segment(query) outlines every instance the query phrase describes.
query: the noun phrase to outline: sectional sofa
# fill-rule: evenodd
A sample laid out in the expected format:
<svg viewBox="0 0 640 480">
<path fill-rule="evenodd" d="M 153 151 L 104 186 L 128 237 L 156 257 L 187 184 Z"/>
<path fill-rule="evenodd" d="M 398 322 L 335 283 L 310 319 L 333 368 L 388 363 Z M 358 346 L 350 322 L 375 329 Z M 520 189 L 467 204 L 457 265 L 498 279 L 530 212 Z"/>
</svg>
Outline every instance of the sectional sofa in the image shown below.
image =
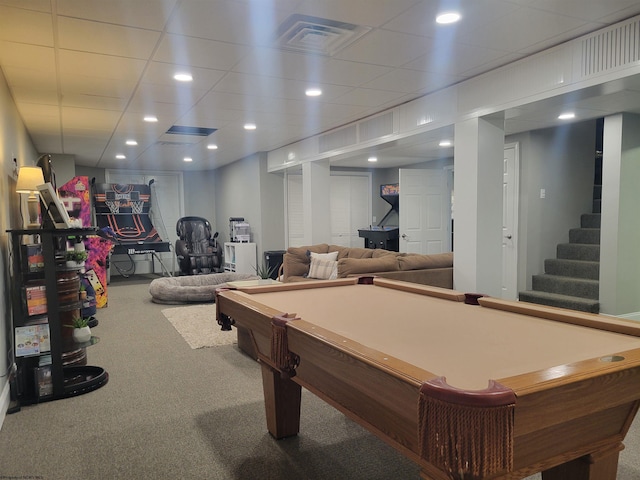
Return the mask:
<svg viewBox="0 0 640 480">
<path fill-rule="evenodd" d="M 453 253 L 444 253 L 427 255 L 399 253 L 381 249 L 352 248 L 326 244 L 318 244 L 304 247 L 290 247 L 283 256 L 283 262 L 280 272 L 279 279 L 284 282 L 314 281 L 319 279 L 340 278 L 357 275 L 372 275 L 399 280 L 445 288 L 453 288 Z"/>
</svg>

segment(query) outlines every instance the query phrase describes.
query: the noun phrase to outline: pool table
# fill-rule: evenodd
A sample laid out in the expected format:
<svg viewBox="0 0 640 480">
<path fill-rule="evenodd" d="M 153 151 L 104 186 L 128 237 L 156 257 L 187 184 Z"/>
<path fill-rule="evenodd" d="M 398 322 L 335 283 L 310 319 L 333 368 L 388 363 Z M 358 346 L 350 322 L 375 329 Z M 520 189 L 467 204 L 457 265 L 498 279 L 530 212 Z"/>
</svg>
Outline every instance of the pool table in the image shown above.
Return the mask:
<svg viewBox="0 0 640 480">
<path fill-rule="evenodd" d="M 615 480 L 623 440 L 637 412 L 640 399 L 640 325 L 622 319 L 487 297 L 386 279 L 368 277 L 271 285 L 219 290 L 216 294 L 217 322 L 228 330 L 232 324 L 249 337 L 261 365 L 268 431 L 277 439 L 298 434 L 300 425 L 301 386 L 308 389 L 419 464 L 422 479 L 520 479 L 541 471 L 545 480 Z"/>
</svg>

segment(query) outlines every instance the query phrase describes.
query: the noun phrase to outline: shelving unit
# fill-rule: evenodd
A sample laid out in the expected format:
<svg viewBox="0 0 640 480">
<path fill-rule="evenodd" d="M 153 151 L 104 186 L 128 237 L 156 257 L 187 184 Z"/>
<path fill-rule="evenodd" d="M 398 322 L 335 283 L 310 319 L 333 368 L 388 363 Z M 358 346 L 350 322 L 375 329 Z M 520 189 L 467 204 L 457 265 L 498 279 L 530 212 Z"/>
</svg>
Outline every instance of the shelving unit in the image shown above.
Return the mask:
<svg viewBox="0 0 640 480">
<path fill-rule="evenodd" d="M 107 383 L 108 375 L 104 369 L 86 365 L 86 348 L 100 340 L 96 337 L 81 345 L 74 342 L 69 328 L 69 336 L 63 329 L 73 316 L 79 316 L 81 305 L 79 293 L 79 268 L 67 268 L 64 257 L 67 241 L 70 237 L 85 237 L 97 231 L 91 228 L 67 229 L 10 230 L 12 263 L 12 342 L 16 368 L 15 378 L 12 382 L 12 399 L 20 405 L 64 398 L 92 391 Z M 28 345 L 16 345 L 16 330 L 36 324 L 48 327 L 49 351 L 28 350 Z M 41 256 L 32 268 L 28 258 L 28 250 L 22 241 L 27 234 L 40 239 L 31 245 L 30 250 L 41 249 Z M 35 286 L 35 298 L 27 302 L 26 287 Z M 48 381 L 39 386 L 36 380 L 39 373 L 44 373 Z M 42 362 L 50 357 L 50 362 Z M 28 304 L 35 308 L 29 309 Z"/>
<path fill-rule="evenodd" d="M 251 274 L 255 274 L 257 265 L 256 243 L 244 243 L 228 242 L 224 244 L 224 270 L 227 272 L 231 272 Z"/>
</svg>

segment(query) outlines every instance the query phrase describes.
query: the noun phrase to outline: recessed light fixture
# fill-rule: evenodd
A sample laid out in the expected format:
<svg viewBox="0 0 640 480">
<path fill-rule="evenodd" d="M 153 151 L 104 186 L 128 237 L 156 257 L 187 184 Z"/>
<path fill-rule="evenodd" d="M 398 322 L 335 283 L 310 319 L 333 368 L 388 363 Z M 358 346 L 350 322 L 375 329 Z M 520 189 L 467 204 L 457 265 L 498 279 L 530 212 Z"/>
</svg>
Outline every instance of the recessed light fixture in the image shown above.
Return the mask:
<svg viewBox="0 0 640 480">
<path fill-rule="evenodd" d="M 130 139 L 131 140 L 126 140 L 126 145 L 130 146 L 134 146 L 138 145 L 137 141 Z"/>
<path fill-rule="evenodd" d="M 183 160 L 185 162 L 191 162 L 194 160 L 190 157 L 184 157 Z"/>
<path fill-rule="evenodd" d="M 216 144 L 209 144 L 208 146 L 207 144 L 207 149 L 211 150 L 215 150 L 219 148 L 218 147 Z"/>
<path fill-rule="evenodd" d="M 322 95 L 322 90 L 319 88 L 308 88 L 305 92 L 306 96 L 313 97 L 319 96 Z"/>
<path fill-rule="evenodd" d="M 114 157 L 117 159 L 126 159 L 126 156 L 122 154 L 118 154 Z"/>
<path fill-rule="evenodd" d="M 377 157 L 373 156 L 370 156 L 368 159 L 368 163 L 369 162 L 373 163 L 378 161 Z"/>
<path fill-rule="evenodd" d="M 144 117 L 144 121 L 147 122 L 158 122 L 158 118 L 156 116 L 150 115 L 148 115 Z"/>
<path fill-rule="evenodd" d="M 193 78 L 191 74 L 187 73 L 176 73 L 173 78 L 178 81 L 183 82 L 189 82 L 193 80 Z"/>
<path fill-rule="evenodd" d="M 567 113 L 563 113 L 558 116 L 558 119 L 563 120 L 567 120 L 575 118 L 575 113 L 571 112 L 565 112 Z"/>
<path fill-rule="evenodd" d="M 446 12 L 439 14 L 436 18 L 436 22 L 439 24 L 449 24 L 457 22 L 460 20 L 461 16 L 459 13 L 455 12 Z"/>
<path fill-rule="evenodd" d="M 252 123 L 247 123 L 244 125 L 244 129 L 247 130 L 256 130 L 257 127 L 256 124 Z"/>
<path fill-rule="evenodd" d="M 452 145 L 452 142 L 449 140 L 443 140 L 439 142 L 439 146 L 442 147 L 447 147 Z"/>
</svg>

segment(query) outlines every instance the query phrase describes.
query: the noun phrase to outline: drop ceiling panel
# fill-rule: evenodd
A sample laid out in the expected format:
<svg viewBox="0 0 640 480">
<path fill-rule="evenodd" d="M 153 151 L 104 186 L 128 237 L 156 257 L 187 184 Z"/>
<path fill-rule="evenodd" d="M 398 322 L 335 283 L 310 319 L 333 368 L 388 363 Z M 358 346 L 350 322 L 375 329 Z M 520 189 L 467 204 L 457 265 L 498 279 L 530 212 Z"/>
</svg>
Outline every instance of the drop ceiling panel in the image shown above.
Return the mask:
<svg viewBox="0 0 640 480">
<path fill-rule="evenodd" d="M 146 65 L 146 61 L 137 59 L 65 50 L 59 50 L 59 61 L 60 75 L 62 79 L 62 84 L 71 83 L 74 77 L 82 76 L 88 79 L 97 79 L 120 80 L 137 83 Z"/>
<path fill-rule="evenodd" d="M 144 59 L 149 57 L 160 37 L 160 32 L 97 22 L 64 17 L 60 17 L 58 21 L 58 35 L 60 48 L 64 49 L 82 51 L 125 57 Z"/>
<path fill-rule="evenodd" d="M 57 0 L 57 11 L 61 15 L 98 21 L 118 25 L 123 25 L 155 30 L 162 30 L 177 0 L 97 0 Z M 51 0 L 40 0 L 48 4 Z M 31 0 L 28 3 L 35 3 Z"/>
<path fill-rule="evenodd" d="M 35 91 L 53 92 L 57 92 L 57 84 L 55 76 L 45 75 L 47 73 L 33 68 L 25 68 L 3 67 L 3 73 L 10 87 L 21 87 L 31 89 Z"/>
<path fill-rule="evenodd" d="M 298 8 L 298 13 L 348 22 L 355 24 L 377 27 L 382 25 L 390 18 L 397 16 L 415 4 L 417 0 L 351 0 L 347 1 L 341 0 L 324 0 L 320 2 L 316 0 L 304 0 Z"/>
<path fill-rule="evenodd" d="M 287 17 L 287 11 L 279 7 L 287 5 L 277 2 L 244 2 L 215 0 L 206 2 L 187 1 L 180 4 L 178 12 L 169 23 L 167 28 L 168 32 L 226 42 L 245 44 L 270 45 L 278 26 Z"/>
<path fill-rule="evenodd" d="M 0 41 L 0 62 L 5 67 L 15 67 L 39 70 L 43 72 L 51 72 L 55 71 L 55 53 L 54 48 L 6 41 Z"/>
<path fill-rule="evenodd" d="M 347 47 L 335 56 L 339 59 L 373 64 L 381 66 L 398 67 L 430 51 L 432 40 L 426 37 L 382 30 L 374 30 L 365 35 L 354 44 Z"/>
<path fill-rule="evenodd" d="M 0 40 L 5 40 L 20 43 L 24 43 L 51 47 L 54 45 L 53 40 L 53 29 L 50 14 L 29 10 L 0 6 Z"/>
<path fill-rule="evenodd" d="M 248 53 L 249 49 L 245 46 L 185 36 L 168 34 L 163 36 L 153 60 L 168 63 L 198 67 L 225 70 L 230 69 Z"/>
<path fill-rule="evenodd" d="M 121 115 L 118 111 L 89 109 L 70 107 L 62 107 L 61 111 L 64 130 L 97 130 L 105 132 L 109 134 L 113 131 Z"/>
</svg>

